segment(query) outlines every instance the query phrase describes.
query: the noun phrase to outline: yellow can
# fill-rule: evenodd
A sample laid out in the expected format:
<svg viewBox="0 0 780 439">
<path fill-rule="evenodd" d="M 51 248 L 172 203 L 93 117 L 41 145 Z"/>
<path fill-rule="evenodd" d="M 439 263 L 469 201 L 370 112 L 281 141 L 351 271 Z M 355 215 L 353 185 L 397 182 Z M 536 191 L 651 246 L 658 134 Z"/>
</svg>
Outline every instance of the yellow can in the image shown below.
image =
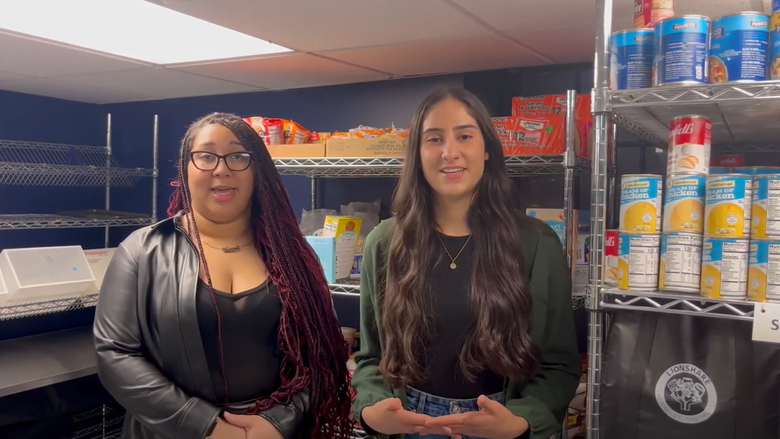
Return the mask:
<svg viewBox="0 0 780 439">
<path fill-rule="evenodd" d="M 780 237 L 780 174 L 754 175 L 753 184 L 752 196 L 751 223 L 751 237 L 756 238 Z"/>
<path fill-rule="evenodd" d="M 661 232 L 663 189 L 663 179 L 661 175 L 647 174 L 627 174 L 622 176 L 621 181 L 620 208 L 620 217 L 619 224 L 621 232 L 640 234 L 652 234 Z"/>
<path fill-rule="evenodd" d="M 701 295 L 710 298 L 745 298 L 747 293 L 747 286 L 750 239 L 720 238 L 706 237 L 703 243 L 701 277 Z"/>
<path fill-rule="evenodd" d="M 705 236 L 714 237 L 723 237 L 746 238 L 750 237 L 752 194 L 752 176 L 740 174 L 722 174 L 707 176 L 705 207 Z"/>
<path fill-rule="evenodd" d="M 759 239 L 751 241 L 750 245 L 748 279 L 747 298 L 754 301 L 780 300 L 780 240 Z"/>
<path fill-rule="evenodd" d="M 666 190 L 664 195 L 663 222 L 662 229 L 664 233 L 675 232 L 682 232 L 702 234 L 704 225 L 704 205 L 707 176 L 692 174 L 672 174 L 666 178 Z"/>
</svg>

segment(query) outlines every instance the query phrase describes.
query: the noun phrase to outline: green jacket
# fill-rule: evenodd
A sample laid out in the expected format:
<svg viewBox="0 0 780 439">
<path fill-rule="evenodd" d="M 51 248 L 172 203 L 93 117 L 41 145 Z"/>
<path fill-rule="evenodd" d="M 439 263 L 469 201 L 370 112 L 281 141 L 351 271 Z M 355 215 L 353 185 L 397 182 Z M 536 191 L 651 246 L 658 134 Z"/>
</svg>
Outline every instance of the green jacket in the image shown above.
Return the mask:
<svg viewBox="0 0 780 439">
<path fill-rule="evenodd" d="M 505 380 L 506 406 L 513 414 L 525 418 L 530 426 L 530 432 L 522 437 L 533 439 L 547 439 L 560 431 L 568 406 L 574 395 L 581 376 L 582 366 L 576 343 L 571 296 L 571 276 L 561 244 L 555 232 L 539 220 L 526 217 L 521 234 L 526 257 L 526 273 L 530 281 L 533 298 L 532 340 L 540 349 L 542 360 L 537 375 L 530 381 Z M 352 385 L 357 395 L 354 402 L 354 414 L 358 420 L 363 409 L 387 398 L 398 397 L 406 407 L 405 389 L 393 389 L 379 372 L 379 363 L 383 347 L 383 336 L 377 324 L 380 320 L 377 299 L 378 277 L 384 274 L 379 272 L 391 240 L 394 227 L 394 219 L 384 221 L 367 236 L 361 268 L 360 305 L 361 350 L 356 355 L 357 368 L 352 379 Z"/>
</svg>

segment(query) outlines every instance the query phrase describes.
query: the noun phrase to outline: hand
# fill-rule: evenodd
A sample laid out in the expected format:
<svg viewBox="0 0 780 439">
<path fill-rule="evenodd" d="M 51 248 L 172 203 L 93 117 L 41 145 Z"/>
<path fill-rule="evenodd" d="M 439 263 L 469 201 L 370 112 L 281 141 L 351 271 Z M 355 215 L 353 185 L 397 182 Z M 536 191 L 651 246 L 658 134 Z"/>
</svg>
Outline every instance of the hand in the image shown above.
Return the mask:
<svg viewBox="0 0 780 439">
<path fill-rule="evenodd" d="M 225 412 L 224 415 L 226 421 L 233 426 L 243 429 L 246 439 L 283 439 L 282 435 L 279 432 L 273 425 L 261 416 L 253 415 L 236 415 Z"/>
<path fill-rule="evenodd" d="M 492 439 L 514 439 L 521 436 L 530 428 L 526 419 L 514 415 L 503 405 L 484 396 L 478 398 L 479 411 L 457 414 L 453 414 L 430 419 L 426 423 L 426 427 L 435 428 L 450 429 L 449 434 L 457 439 L 461 439 L 462 435 Z"/>
<path fill-rule="evenodd" d="M 396 398 L 388 398 L 362 410 L 361 417 L 363 422 L 372 429 L 385 435 L 411 434 L 422 431 L 425 427 L 426 421 L 433 419 L 426 415 L 418 414 L 404 409 L 400 400 Z"/>
<path fill-rule="evenodd" d="M 230 424 L 224 420 L 218 417 L 217 423 L 211 435 L 206 438 L 209 439 L 246 439 L 246 434 L 245 430 L 239 427 Z"/>
</svg>

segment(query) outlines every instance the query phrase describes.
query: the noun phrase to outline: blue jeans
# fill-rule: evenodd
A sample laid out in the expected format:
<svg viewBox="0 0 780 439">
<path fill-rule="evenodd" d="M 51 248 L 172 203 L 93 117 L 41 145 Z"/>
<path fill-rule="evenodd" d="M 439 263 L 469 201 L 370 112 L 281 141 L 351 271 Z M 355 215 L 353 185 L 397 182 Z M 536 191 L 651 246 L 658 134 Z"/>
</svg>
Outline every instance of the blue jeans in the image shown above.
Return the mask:
<svg viewBox="0 0 780 439">
<path fill-rule="evenodd" d="M 446 415 L 478 411 L 477 399 L 465 399 L 467 400 L 443 398 L 419 391 L 408 386 L 406 395 L 407 399 L 407 410 L 433 417 L 437 417 Z M 430 435 L 424 436 L 417 433 L 405 436 L 406 439 L 452 439 L 448 436 L 442 435 Z M 505 401 L 503 392 L 486 396 L 492 400 L 502 403 Z M 483 439 L 469 436 L 463 436 L 463 439 Z"/>
</svg>

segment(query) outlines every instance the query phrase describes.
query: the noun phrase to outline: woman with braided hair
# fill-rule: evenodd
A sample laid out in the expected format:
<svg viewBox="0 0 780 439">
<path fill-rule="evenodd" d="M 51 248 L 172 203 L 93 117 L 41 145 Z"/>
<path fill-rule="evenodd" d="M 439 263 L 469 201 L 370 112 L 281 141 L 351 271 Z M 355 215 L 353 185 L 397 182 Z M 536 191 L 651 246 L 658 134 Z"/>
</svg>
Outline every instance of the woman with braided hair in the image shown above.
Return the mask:
<svg viewBox="0 0 780 439">
<path fill-rule="evenodd" d="M 214 113 L 193 122 L 181 142 L 179 175 L 166 220 L 136 231 L 118 247 L 103 281 L 94 326 L 99 376 L 105 387 L 126 410 L 123 438 L 131 439 L 241 439 L 346 438 L 351 434 L 349 376 L 346 366 L 348 353 L 333 307 L 323 270 L 299 229 L 286 192 L 263 141 L 256 132 L 237 115 Z"/>
</svg>

